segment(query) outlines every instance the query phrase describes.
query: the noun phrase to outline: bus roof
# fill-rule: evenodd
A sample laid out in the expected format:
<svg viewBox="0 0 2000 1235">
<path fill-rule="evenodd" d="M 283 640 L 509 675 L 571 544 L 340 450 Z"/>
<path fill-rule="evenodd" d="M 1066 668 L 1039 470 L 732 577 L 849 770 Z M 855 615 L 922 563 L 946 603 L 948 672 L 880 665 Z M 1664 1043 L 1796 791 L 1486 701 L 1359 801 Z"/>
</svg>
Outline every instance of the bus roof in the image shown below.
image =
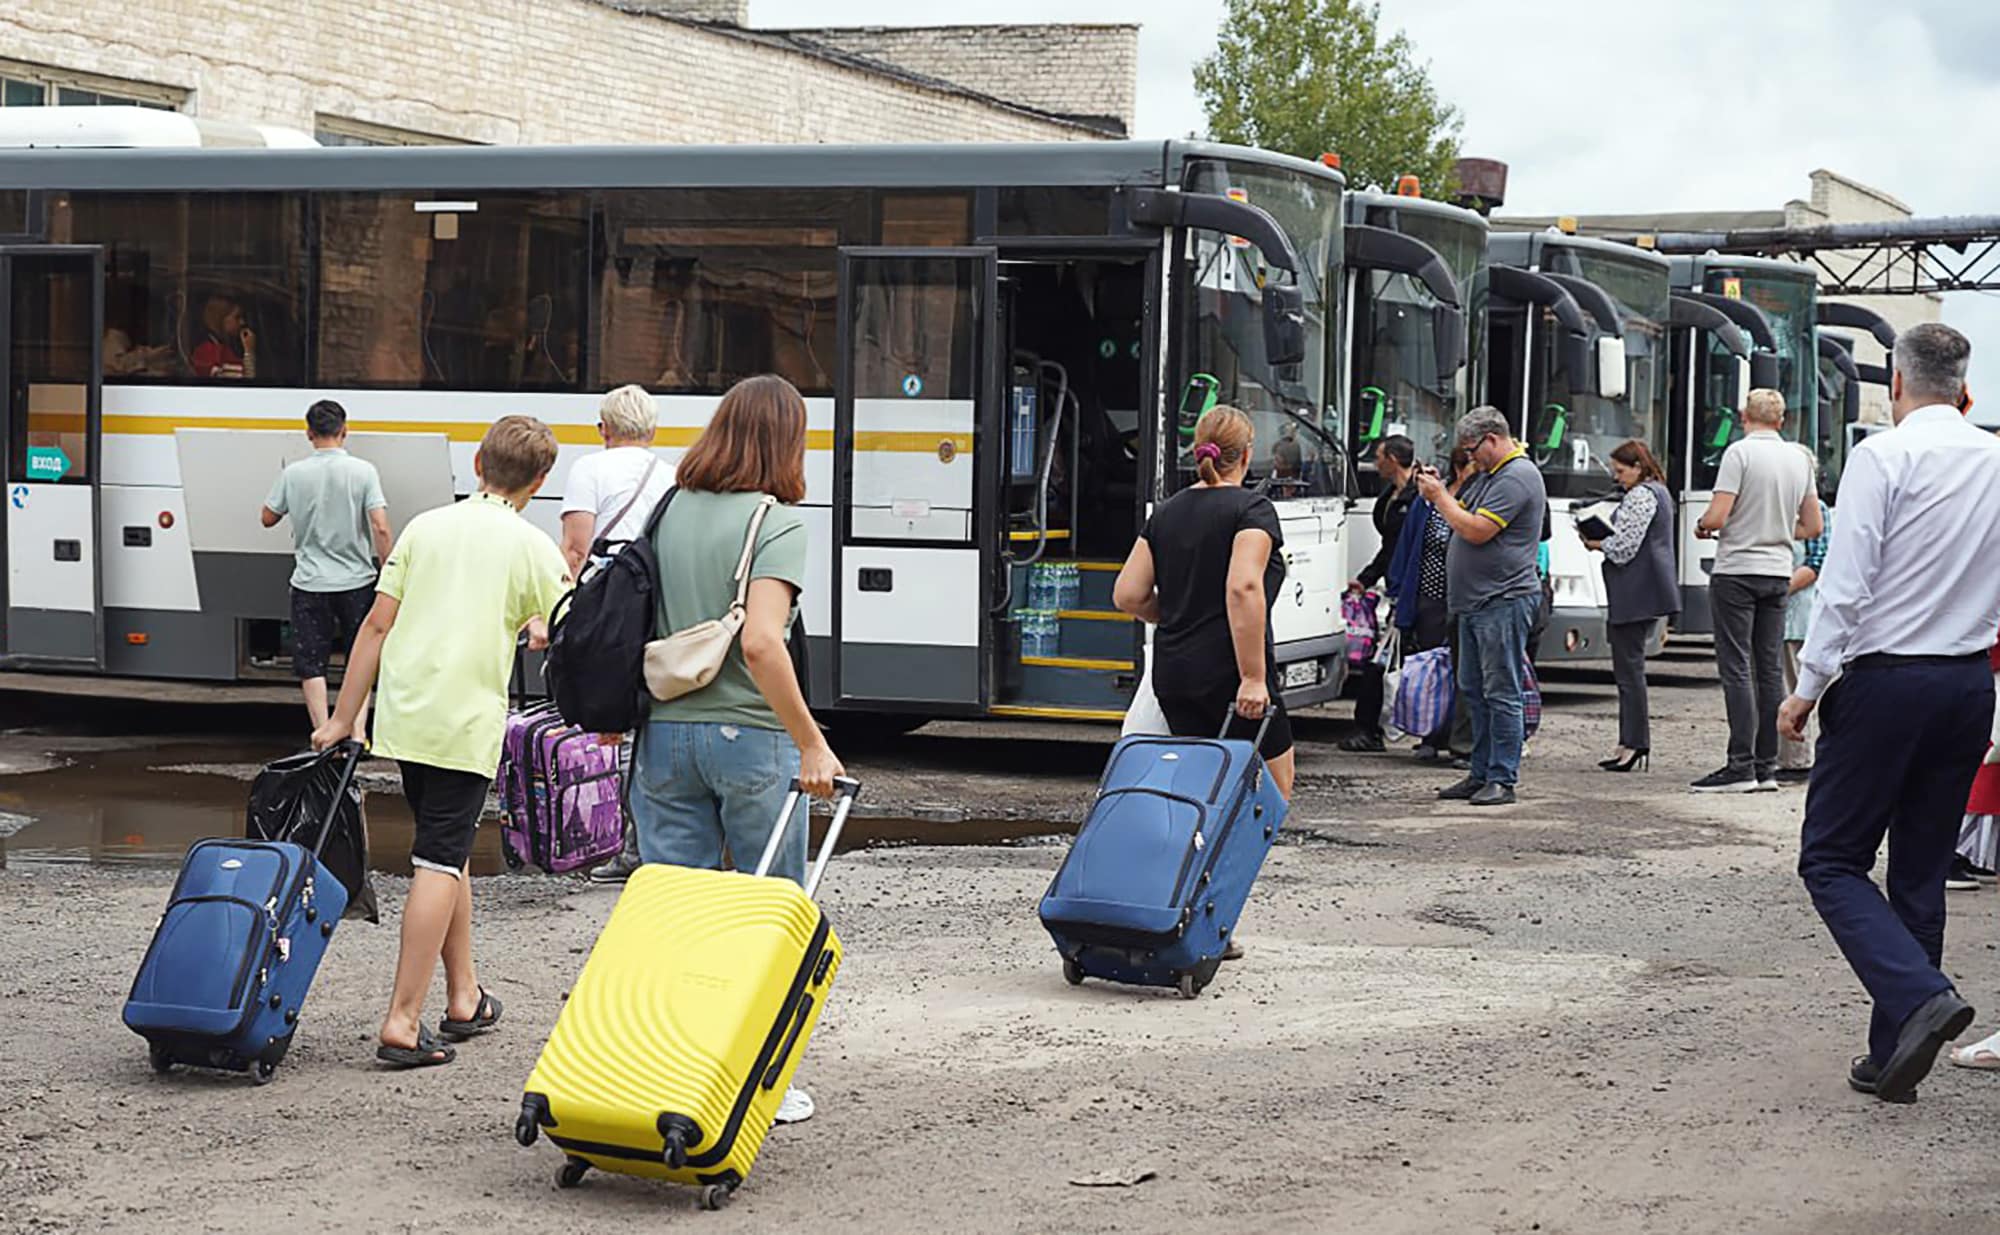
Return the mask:
<svg viewBox="0 0 2000 1235">
<path fill-rule="evenodd" d="M 1550 229 L 1541 231 L 1494 232 L 1489 239 L 1489 258 L 1494 263 L 1538 268 L 1543 250 L 1549 248 L 1564 248 L 1588 252 L 1636 266 L 1654 266 L 1663 278 L 1670 272 L 1669 258 L 1654 252 L 1631 245 L 1590 237 L 1572 235 Z"/>
<path fill-rule="evenodd" d="M 1488 220 L 1474 211 L 1448 203 L 1431 199 L 1390 194 L 1371 189 L 1351 191 L 1346 198 L 1347 221 L 1353 223 L 1365 222 L 1365 212 L 1372 209 L 1384 209 L 1401 213 L 1429 215 L 1484 232 L 1491 230 Z"/>
<path fill-rule="evenodd" d="M 1064 143 L 736 146 L 456 146 L 255 150 L 194 149 L 0 150 L 0 189 L 147 191 L 456 190 L 627 188 L 830 187 L 858 188 L 1103 185 L 1176 186 L 1187 161 L 1206 157 L 1263 165 L 1276 171 L 1345 185 L 1338 171 L 1306 160 L 1251 148 L 1185 141 L 1080 141 Z"/>
<path fill-rule="evenodd" d="M 1817 284 L 1817 271 L 1803 262 L 1753 256 L 1710 252 L 1697 255 L 1678 255 L 1670 258 L 1675 286 L 1695 286 L 1709 270 L 1740 270 L 1766 277 Z"/>
</svg>

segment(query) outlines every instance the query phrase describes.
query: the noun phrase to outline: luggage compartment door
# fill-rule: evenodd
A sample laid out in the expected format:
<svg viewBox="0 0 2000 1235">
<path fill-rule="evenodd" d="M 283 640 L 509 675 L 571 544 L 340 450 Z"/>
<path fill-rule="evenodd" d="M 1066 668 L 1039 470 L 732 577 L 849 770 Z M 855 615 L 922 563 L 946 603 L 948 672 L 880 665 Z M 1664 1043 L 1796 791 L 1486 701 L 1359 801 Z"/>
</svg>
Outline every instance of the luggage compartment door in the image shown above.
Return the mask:
<svg viewBox="0 0 2000 1235">
<path fill-rule="evenodd" d="M 99 499 L 101 464 L 101 366 L 103 252 L 94 246 L 0 246 L 0 399 L 4 399 L 4 432 L 0 437 L 8 496 L 0 516 L 4 531 L 4 623 L 0 623 L 0 665 L 103 669 L 104 659 Z"/>
<path fill-rule="evenodd" d="M 846 248 L 840 258 L 840 356 L 834 425 L 834 687 L 840 703 L 886 711 L 970 715 L 988 700 L 988 608 L 996 514 L 994 495 L 1000 446 L 995 351 L 997 254 L 991 248 Z"/>
</svg>

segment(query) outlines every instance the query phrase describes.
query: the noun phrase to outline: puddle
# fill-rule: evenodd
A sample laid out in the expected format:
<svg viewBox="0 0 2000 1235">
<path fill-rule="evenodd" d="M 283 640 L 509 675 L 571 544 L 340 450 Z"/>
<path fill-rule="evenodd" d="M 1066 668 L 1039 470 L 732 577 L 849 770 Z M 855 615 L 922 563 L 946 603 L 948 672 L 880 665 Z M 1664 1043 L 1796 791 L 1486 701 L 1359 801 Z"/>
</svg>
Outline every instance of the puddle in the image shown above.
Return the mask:
<svg viewBox="0 0 2000 1235">
<path fill-rule="evenodd" d="M 294 752 L 288 747 L 233 744 L 224 752 L 213 745 L 171 744 L 76 752 L 57 767 L 0 777 L 0 868 L 81 864 L 174 868 L 190 845 L 205 837 L 243 835 L 247 781 L 241 777 L 198 769 L 253 767 Z M 840 850 L 910 844 L 995 845 L 1073 833 L 1076 825 L 1036 820 L 989 820 L 863 816 L 857 813 L 847 824 Z M 413 820 L 399 792 L 365 791 L 364 802 L 373 868 L 382 873 L 408 875 Z M 487 818 L 478 831 L 471 862 L 474 875 L 503 873 L 498 818 Z M 814 817 L 814 844 L 822 837 L 826 819 Z M 364 766 L 361 776 L 392 766 L 378 761 Z"/>
</svg>

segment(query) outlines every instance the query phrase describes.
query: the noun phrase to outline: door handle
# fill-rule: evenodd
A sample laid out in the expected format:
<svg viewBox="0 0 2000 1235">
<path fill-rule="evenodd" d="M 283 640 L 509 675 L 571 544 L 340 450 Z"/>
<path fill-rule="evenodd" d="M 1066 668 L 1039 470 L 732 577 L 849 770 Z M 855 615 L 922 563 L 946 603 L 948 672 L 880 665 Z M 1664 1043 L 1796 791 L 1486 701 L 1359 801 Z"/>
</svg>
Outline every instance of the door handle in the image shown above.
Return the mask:
<svg viewBox="0 0 2000 1235">
<path fill-rule="evenodd" d="M 81 562 L 81 541 L 74 539 L 55 539 L 53 547 L 54 560 L 60 562 Z"/>
</svg>

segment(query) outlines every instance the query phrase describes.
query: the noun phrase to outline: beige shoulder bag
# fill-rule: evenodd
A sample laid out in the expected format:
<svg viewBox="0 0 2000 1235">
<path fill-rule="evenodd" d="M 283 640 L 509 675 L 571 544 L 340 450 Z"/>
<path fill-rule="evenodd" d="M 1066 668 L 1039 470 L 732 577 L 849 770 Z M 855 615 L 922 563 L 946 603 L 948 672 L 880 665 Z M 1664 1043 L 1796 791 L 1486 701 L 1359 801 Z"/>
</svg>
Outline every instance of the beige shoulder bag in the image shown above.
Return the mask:
<svg viewBox="0 0 2000 1235">
<path fill-rule="evenodd" d="M 658 700 L 669 701 L 705 688 L 717 675 L 744 624 L 751 565 L 761 527 L 769 510 L 776 504 L 776 499 L 766 494 L 751 515 L 735 576 L 736 592 L 730 608 L 721 618 L 709 620 L 646 644 L 642 669 L 649 692 Z"/>
</svg>

